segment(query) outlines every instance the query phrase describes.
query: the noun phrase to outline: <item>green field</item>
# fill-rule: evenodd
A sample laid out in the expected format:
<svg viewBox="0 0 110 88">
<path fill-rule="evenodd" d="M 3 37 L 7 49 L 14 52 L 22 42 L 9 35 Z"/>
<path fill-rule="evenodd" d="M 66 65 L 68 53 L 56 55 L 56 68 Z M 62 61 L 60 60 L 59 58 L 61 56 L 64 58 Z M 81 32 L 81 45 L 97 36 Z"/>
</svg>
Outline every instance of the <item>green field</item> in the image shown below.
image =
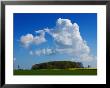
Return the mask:
<svg viewBox="0 0 110 88">
<path fill-rule="evenodd" d="M 97 75 L 97 69 L 95 68 L 72 68 L 68 69 L 47 69 L 33 70 L 14 70 L 14 75 Z"/>
</svg>

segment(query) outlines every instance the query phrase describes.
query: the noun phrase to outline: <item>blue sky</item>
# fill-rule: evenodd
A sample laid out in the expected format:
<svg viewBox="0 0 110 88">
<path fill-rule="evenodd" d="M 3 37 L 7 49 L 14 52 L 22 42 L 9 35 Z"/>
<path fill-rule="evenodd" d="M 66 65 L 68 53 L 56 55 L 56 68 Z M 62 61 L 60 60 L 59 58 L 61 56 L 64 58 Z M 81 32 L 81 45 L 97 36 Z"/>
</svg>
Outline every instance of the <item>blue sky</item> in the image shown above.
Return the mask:
<svg viewBox="0 0 110 88">
<path fill-rule="evenodd" d="M 40 44 L 32 44 L 28 46 L 30 47 L 24 47 L 21 42 L 21 40 L 20 40 L 22 36 L 26 36 L 27 34 L 31 34 L 35 37 L 36 35 L 39 36 L 39 32 L 37 35 L 35 31 L 42 30 L 44 30 L 46 27 L 48 30 L 52 30 L 56 29 L 56 23 L 59 18 L 64 19 L 70 19 L 72 24 L 76 23 L 79 25 L 79 29 L 80 35 L 87 43 L 87 45 L 90 49 L 90 54 L 96 58 L 97 54 L 97 14 L 95 13 L 16 13 L 13 15 L 14 19 L 14 54 L 13 58 L 15 58 L 14 63 L 14 68 L 17 68 L 18 63 L 22 69 L 23 68 L 30 69 L 32 65 L 38 63 L 51 61 L 58 60 L 72 60 L 69 58 L 74 58 L 74 61 L 77 61 L 74 57 L 73 55 L 63 54 L 61 53 L 60 55 L 57 51 L 57 53 L 53 53 L 50 55 L 30 55 L 30 51 L 34 52 L 36 50 L 40 51 L 41 50 L 47 48 L 54 50 L 54 48 L 56 48 L 54 39 L 53 39 L 52 35 L 48 34 L 46 31 L 45 36 L 46 41 Z M 96 67 L 96 60 L 93 60 L 88 62 L 86 61 L 80 61 L 85 65 L 83 66 L 87 66 L 89 63 L 91 66 L 92 67 Z"/>
</svg>

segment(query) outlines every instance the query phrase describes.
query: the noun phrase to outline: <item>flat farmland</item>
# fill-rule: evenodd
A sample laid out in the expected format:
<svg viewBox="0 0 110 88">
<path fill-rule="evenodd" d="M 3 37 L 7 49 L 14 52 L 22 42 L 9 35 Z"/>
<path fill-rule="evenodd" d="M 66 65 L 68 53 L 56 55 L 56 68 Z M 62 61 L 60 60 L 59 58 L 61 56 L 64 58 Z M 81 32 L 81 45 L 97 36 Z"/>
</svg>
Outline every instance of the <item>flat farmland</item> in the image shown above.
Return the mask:
<svg viewBox="0 0 110 88">
<path fill-rule="evenodd" d="M 97 69 L 95 68 L 71 68 L 69 69 L 45 69 L 31 70 L 14 70 L 13 73 L 15 75 L 97 75 Z"/>
</svg>

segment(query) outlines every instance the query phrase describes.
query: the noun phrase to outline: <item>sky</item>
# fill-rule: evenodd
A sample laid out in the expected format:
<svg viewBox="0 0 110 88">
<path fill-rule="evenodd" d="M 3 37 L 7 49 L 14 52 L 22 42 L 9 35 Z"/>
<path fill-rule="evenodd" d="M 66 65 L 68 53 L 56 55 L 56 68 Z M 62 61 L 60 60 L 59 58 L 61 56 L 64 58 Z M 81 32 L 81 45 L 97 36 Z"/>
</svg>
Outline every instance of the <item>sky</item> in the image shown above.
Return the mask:
<svg viewBox="0 0 110 88">
<path fill-rule="evenodd" d="M 85 68 L 86 67 L 89 65 L 92 67 L 96 67 L 97 59 L 97 14 L 95 13 L 14 13 L 13 17 L 14 19 L 14 42 L 13 50 L 14 48 L 13 56 L 14 64 L 13 62 L 14 69 L 16 69 L 18 65 L 23 69 L 30 69 L 32 65 L 39 63 L 41 63 L 51 61 L 60 61 L 64 60 L 69 61 L 82 62 Z"/>
</svg>

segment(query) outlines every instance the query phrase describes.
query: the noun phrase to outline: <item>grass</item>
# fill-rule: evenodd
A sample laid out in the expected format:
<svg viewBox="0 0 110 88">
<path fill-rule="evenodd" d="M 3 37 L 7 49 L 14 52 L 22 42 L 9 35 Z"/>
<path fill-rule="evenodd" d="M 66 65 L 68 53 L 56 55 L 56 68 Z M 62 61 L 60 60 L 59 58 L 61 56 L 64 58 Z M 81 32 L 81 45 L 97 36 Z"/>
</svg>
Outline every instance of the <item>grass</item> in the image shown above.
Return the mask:
<svg viewBox="0 0 110 88">
<path fill-rule="evenodd" d="M 95 68 L 71 68 L 67 69 L 47 69 L 33 70 L 14 70 L 14 75 L 97 75 L 97 69 Z"/>
</svg>

